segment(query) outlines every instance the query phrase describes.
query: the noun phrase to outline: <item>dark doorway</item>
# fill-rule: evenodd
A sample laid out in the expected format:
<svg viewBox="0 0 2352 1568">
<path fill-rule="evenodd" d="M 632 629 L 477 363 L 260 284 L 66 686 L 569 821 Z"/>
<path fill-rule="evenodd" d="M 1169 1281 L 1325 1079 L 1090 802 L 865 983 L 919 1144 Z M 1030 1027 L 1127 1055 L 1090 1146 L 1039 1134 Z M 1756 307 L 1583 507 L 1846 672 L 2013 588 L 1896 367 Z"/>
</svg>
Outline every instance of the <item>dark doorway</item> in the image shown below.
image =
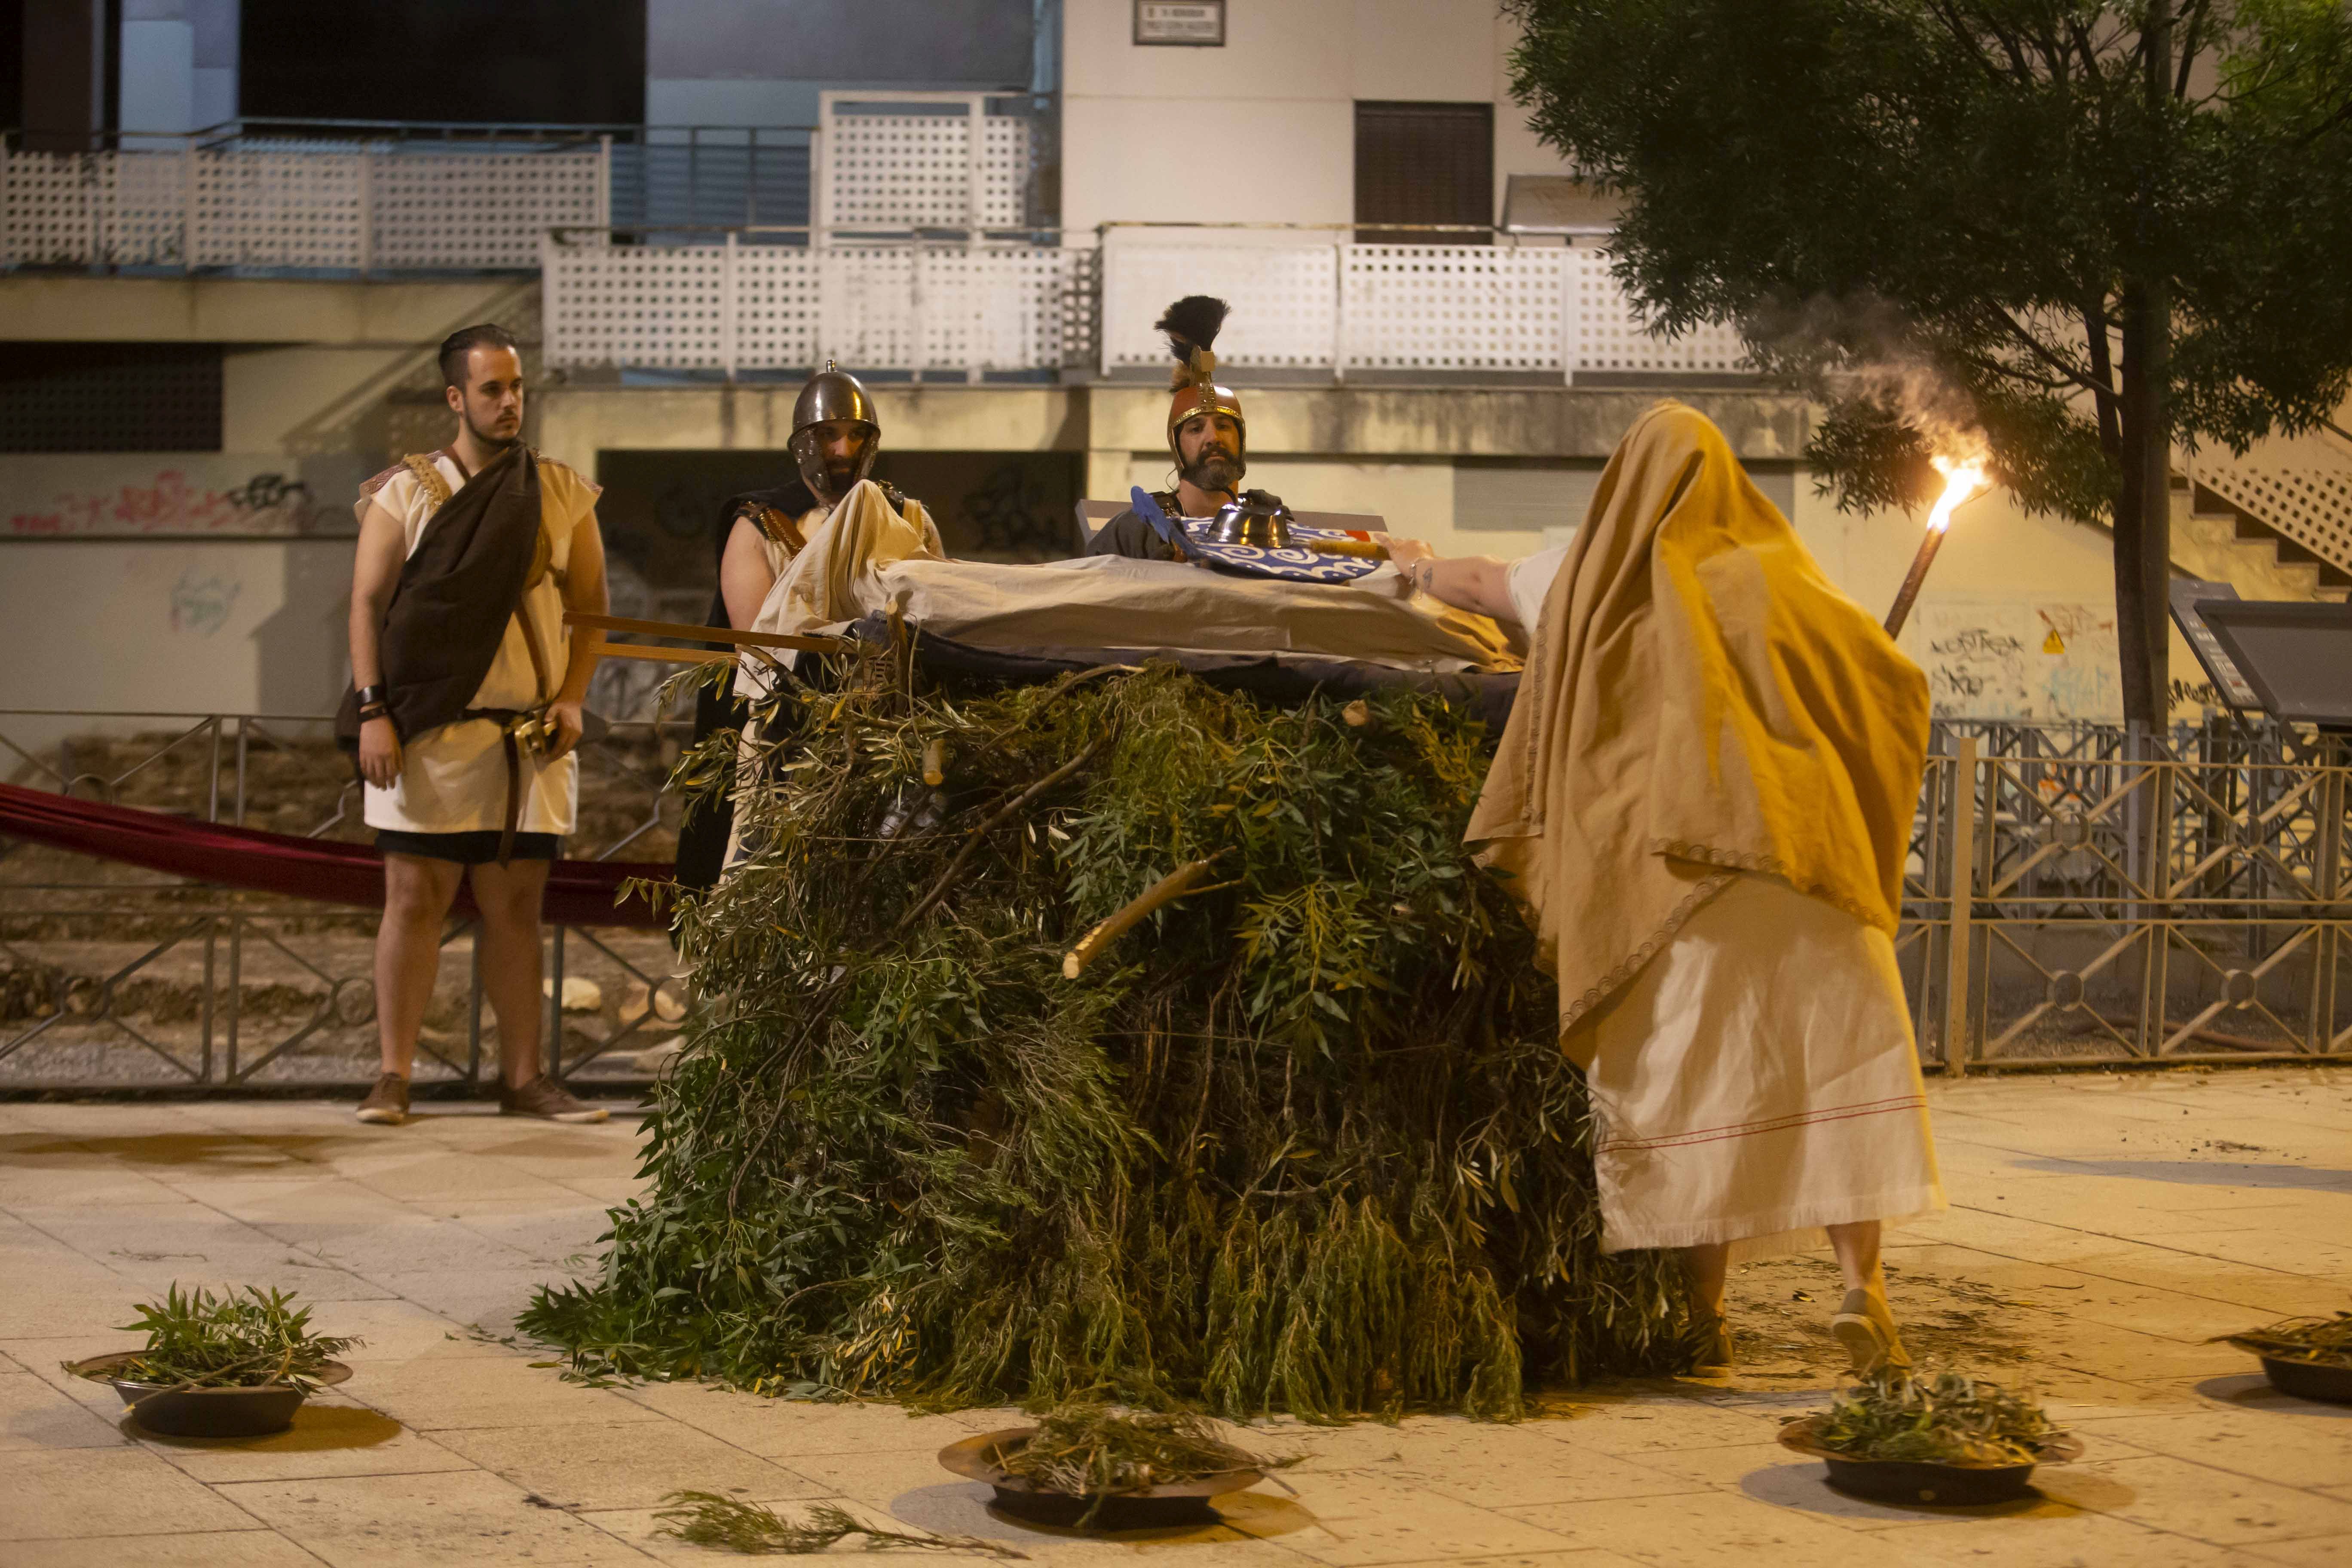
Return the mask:
<svg viewBox="0 0 2352 1568">
<path fill-rule="evenodd" d="M 1485 231 L 1493 224 L 1493 104 L 1360 100 L 1356 105 L 1354 211 L 1360 244 L 1486 244 L 1490 234 L 1436 234 L 1378 226 L 1385 225 L 1469 225 Z"/>
<path fill-rule="evenodd" d="M 607 451 L 599 454 L 596 478 L 604 487 L 597 511 L 609 557 L 662 618 L 699 620 L 716 581 L 719 514 L 728 497 L 784 483 L 793 475 L 791 456 L 783 451 Z M 925 503 L 951 556 L 998 561 L 1040 561 L 1069 558 L 1079 551 L 1073 510 L 1080 490 L 1083 457 L 1073 452 L 896 451 L 885 447 L 875 475 Z"/>
</svg>

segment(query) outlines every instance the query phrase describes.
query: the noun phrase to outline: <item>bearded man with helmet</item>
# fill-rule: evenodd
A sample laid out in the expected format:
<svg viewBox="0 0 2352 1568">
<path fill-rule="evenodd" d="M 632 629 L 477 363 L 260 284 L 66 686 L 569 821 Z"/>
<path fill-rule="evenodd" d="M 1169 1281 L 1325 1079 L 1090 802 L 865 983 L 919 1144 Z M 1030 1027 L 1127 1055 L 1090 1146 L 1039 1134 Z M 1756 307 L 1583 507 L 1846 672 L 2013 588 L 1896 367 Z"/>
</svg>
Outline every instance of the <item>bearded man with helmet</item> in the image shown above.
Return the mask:
<svg viewBox="0 0 2352 1568">
<path fill-rule="evenodd" d="M 875 485 L 887 505 L 920 529 L 930 527 L 922 506 L 870 476 L 881 445 L 880 421 L 871 395 L 857 377 L 829 362 L 803 385 L 795 402 L 790 447 L 798 473 L 784 485 L 733 495 L 720 508 L 716 537 L 719 583 L 706 625 L 740 629 L 751 627 L 776 581 L 814 533 L 860 485 Z M 682 885 L 706 889 L 716 880 L 732 831 L 732 805 L 725 799 L 692 814 L 680 831 L 677 876 Z M 745 704 L 729 691 L 706 683 L 698 697 L 696 740 L 716 730 L 740 726 Z"/>
<path fill-rule="evenodd" d="M 1238 395 L 1215 380 L 1217 362 L 1212 346 L 1231 308 L 1222 300 L 1195 294 L 1175 301 L 1154 326 L 1167 336 L 1176 363 L 1167 429 L 1168 447 L 1177 472 L 1174 488 L 1152 493 L 1162 513 L 1172 519 L 1213 517 L 1221 507 L 1238 500 L 1278 509 L 1280 498 L 1238 488 L 1246 469 L 1246 425 Z M 1166 561 L 1183 559 L 1134 509 L 1113 515 L 1088 542 L 1087 553 Z"/>
</svg>

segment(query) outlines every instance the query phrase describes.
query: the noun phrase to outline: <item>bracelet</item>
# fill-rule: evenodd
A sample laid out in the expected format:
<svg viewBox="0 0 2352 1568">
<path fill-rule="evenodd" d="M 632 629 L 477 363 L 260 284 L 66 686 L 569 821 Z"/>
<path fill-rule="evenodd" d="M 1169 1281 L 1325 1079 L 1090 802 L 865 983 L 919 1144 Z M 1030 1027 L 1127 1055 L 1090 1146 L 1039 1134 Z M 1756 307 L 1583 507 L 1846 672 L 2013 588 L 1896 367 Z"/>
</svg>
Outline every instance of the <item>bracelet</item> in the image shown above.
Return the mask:
<svg viewBox="0 0 2352 1568">
<path fill-rule="evenodd" d="M 389 710 L 381 704 L 376 704 L 360 710 L 359 718 L 363 722 L 380 719 L 389 719 Z"/>
<path fill-rule="evenodd" d="M 363 712 L 369 706 L 383 707 L 389 699 L 385 686 L 378 682 L 360 689 L 356 693 L 357 703 Z"/>
</svg>

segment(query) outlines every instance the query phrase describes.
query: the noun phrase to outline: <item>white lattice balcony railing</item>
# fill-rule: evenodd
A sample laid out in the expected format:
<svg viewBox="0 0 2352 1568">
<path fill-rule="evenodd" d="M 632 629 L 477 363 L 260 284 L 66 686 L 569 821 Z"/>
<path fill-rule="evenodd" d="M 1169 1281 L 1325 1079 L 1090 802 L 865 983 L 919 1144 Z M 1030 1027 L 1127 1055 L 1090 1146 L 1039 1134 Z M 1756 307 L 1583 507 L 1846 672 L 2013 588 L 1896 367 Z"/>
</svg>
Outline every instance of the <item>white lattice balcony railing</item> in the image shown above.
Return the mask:
<svg viewBox="0 0 2352 1568">
<path fill-rule="evenodd" d="M 558 227 L 812 225 L 866 234 L 1027 229 L 1045 220 L 1054 122 L 1044 101 L 1024 95 L 824 93 L 819 126 L 512 126 L 246 121 L 182 136 L 125 133 L 91 152 L 26 151 L 19 135 L 0 136 L 0 266 L 373 275 L 458 270 L 528 270 L 538 264 L 541 236 Z"/>
<path fill-rule="evenodd" d="M 370 274 L 457 270 L 527 270 L 537 262 L 539 237 L 552 225 L 611 222 L 612 139 L 593 134 L 474 144 L 403 133 L 417 128 L 380 127 L 335 137 L 263 134 L 123 137 L 117 148 L 86 153 L 26 152 L 14 140 L 0 148 L 0 267 L 74 267 Z"/>
<path fill-rule="evenodd" d="M 1358 244 L 1348 232 L 1113 226 L 1104 235 L 1101 372 L 1167 363 L 1167 344 L 1151 324 L 1169 302 L 1187 293 L 1214 293 L 1234 306 L 1215 349 L 1223 364 L 1333 373 L 1536 373 L 1572 378 L 1588 373 L 1735 374 L 1745 370 L 1740 339 L 1729 327 L 1706 327 L 1670 340 L 1652 336 L 1598 248 L 1571 246 L 1523 247 L 1500 235 L 1496 243 L 1466 244 L 1438 231 L 1430 244 Z"/>
<path fill-rule="evenodd" d="M 830 358 L 862 370 L 961 374 L 1036 371 L 1087 363 L 1093 305 L 1092 250 L 1038 245 L 831 239 L 812 246 L 807 229 L 731 231 L 713 243 L 614 245 L 605 232 L 551 237 L 544 252 L 543 295 L 547 360 L 553 366 L 716 372 L 725 375 L 809 367 Z"/>
<path fill-rule="evenodd" d="M 1221 294 L 1234 307 L 1216 351 L 1226 365 L 1332 375 L 1368 372 L 1414 374 L 1693 374 L 1741 373 L 1741 344 L 1730 329 L 1706 328 L 1669 341 L 1652 337 L 1597 250 L 1511 246 L 1360 244 L 1293 231 L 1189 230 L 1181 240 L 1132 238 L 1116 229 L 1071 244 L 881 242 L 834 230 L 742 230 L 693 244 L 615 243 L 607 232 L 557 236 L 548 247 L 544 298 L 552 364 L 740 374 L 806 368 L 830 357 L 861 369 L 966 374 L 1090 367 L 1105 375 L 1167 363 L 1166 343 L 1151 325 L 1171 300 L 1192 291 Z"/>
</svg>

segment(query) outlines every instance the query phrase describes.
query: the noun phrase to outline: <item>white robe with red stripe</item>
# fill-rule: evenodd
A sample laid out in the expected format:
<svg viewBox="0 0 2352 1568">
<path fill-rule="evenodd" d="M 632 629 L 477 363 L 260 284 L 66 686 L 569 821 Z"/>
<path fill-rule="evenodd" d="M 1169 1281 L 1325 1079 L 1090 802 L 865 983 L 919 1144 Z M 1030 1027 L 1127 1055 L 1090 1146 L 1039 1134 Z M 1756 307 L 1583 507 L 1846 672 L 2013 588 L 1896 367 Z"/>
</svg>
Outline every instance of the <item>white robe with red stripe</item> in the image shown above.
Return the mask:
<svg viewBox="0 0 2352 1568">
<path fill-rule="evenodd" d="M 1883 931 L 1768 876 L 1740 875 L 1692 915 L 1662 952 L 1590 1021 L 1597 1047 L 1587 1078 L 1597 1112 L 1596 1157 L 1605 1251 L 1729 1242 L 1735 1260 L 1822 1245 L 1822 1226 L 1864 1220 L 1900 1222 L 1944 1208 L 1912 1030 L 1892 944 Z"/>
</svg>

